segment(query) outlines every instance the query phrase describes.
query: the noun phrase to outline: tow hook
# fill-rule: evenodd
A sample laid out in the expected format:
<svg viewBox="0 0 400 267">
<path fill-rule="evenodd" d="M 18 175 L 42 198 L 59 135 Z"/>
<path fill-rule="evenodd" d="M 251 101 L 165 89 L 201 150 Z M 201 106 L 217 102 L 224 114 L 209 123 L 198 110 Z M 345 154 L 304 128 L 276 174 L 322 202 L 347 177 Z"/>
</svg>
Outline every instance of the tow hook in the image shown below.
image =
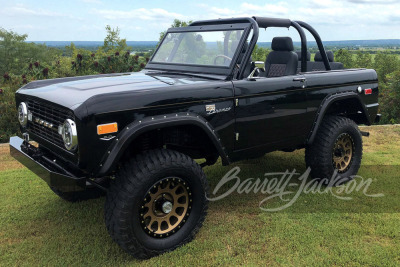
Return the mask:
<svg viewBox="0 0 400 267">
<path fill-rule="evenodd" d="M 365 131 L 360 131 L 362 136 L 369 137 L 370 135 L 370 133 Z"/>
</svg>

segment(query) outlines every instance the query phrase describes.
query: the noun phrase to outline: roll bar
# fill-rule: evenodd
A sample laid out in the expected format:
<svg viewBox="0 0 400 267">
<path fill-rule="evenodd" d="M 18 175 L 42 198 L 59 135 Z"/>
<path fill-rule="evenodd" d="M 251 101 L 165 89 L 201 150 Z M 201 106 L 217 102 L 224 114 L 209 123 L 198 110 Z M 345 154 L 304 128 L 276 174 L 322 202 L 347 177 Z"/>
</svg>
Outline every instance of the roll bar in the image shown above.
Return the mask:
<svg viewBox="0 0 400 267">
<path fill-rule="evenodd" d="M 225 24 L 244 23 L 248 23 L 252 24 L 253 27 L 258 26 L 258 25 L 254 20 L 253 18 L 246 17 L 243 17 L 239 18 L 233 18 L 223 19 L 205 20 L 192 22 L 189 26 L 203 26 L 221 24 Z"/>
<path fill-rule="evenodd" d="M 307 30 L 312 34 L 316 41 L 317 45 L 322 57 L 326 70 L 331 70 L 331 69 L 327 55 L 321 39 L 319 35 L 315 29 L 307 23 L 300 21 L 292 21 L 289 19 L 272 18 L 262 17 L 253 17 L 251 18 L 245 17 L 243 18 L 231 18 L 225 19 L 211 20 L 197 21 L 190 24 L 189 26 L 201 26 L 220 24 L 243 23 L 250 23 L 253 30 L 253 34 L 252 38 L 249 43 L 249 46 L 245 53 L 243 57 L 242 62 L 247 62 L 250 58 L 252 52 L 257 42 L 259 35 L 259 28 L 278 27 L 282 27 L 286 28 L 293 27 L 297 30 L 300 36 L 301 42 L 301 72 L 307 72 L 307 41 L 305 33 L 303 28 Z M 244 72 L 244 68 L 241 68 L 238 77 L 242 77 Z"/>
<path fill-rule="evenodd" d="M 291 20 L 287 19 L 274 18 L 258 17 L 253 17 L 253 18 L 257 23 L 260 28 L 275 27 L 284 27 L 289 28 L 291 25 Z"/>
<path fill-rule="evenodd" d="M 313 36 L 316 41 L 318 48 L 319 49 L 325 66 L 326 70 L 331 70 L 331 69 L 327 55 L 321 39 L 318 33 L 313 27 L 306 23 L 301 21 L 296 21 L 300 26 L 308 30 Z M 302 52 L 302 57 L 304 57 L 304 55 Z"/>
<path fill-rule="evenodd" d="M 298 32 L 300 36 L 301 40 L 301 56 L 302 54 L 301 61 L 301 72 L 306 72 L 307 70 L 307 41 L 306 36 L 303 30 L 300 25 L 296 22 L 295 21 L 291 21 L 291 26 L 293 26 Z"/>
<path fill-rule="evenodd" d="M 316 41 L 322 57 L 326 70 L 331 70 L 331 69 L 325 49 L 323 45 L 320 37 L 316 30 L 308 24 L 304 22 L 300 21 L 292 21 L 288 19 L 271 18 L 259 17 L 253 17 L 257 23 L 259 27 L 263 28 L 274 27 L 286 27 L 284 28 L 294 27 L 298 32 L 300 36 L 301 40 L 301 71 L 306 73 L 307 69 L 307 43 L 306 36 L 304 32 L 303 28 L 307 30 L 312 34 Z"/>
</svg>

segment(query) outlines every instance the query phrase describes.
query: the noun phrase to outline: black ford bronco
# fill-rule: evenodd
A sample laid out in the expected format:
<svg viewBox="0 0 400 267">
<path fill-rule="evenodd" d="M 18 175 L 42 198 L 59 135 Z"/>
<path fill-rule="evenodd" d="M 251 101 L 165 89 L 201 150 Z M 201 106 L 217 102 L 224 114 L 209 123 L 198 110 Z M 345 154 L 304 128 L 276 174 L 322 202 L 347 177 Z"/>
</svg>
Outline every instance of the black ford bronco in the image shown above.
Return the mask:
<svg viewBox="0 0 400 267">
<path fill-rule="evenodd" d="M 370 125 L 378 119 L 378 84 L 376 71 L 368 69 L 344 69 L 342 63 L 335 62 L 333 53 L 325 50 L 318 34 L 310 25 L 300 21 L 259 17 L 197 21 L 186 27 L 169 29 L 144 70 L 138 73 L 126 73 L 66 78 L 31 82 L 17 91 L 16 100 L 23 139 L 16 137 L 10 138 L 10 151 L 14 157 L 47 182 L 54 192 L 66 201 L 78 201 L 106 195 L 105 220 L 109 234 L 123 249 L 138 258 L 146 258 L 171 250 L 190 241 L 202 225 L 206 214 L 208 185 L 202 167 L 215 164 L 219 157 L 224 166 L 242 159 L 258 157 L 276 150 L 290 151 L 305 148 L 306 163 L 311 169 L 311 177 L 329 180 L 335 173 L 347 180 L 357 173 L 362 160 L 362 135 L 369 134 L 358 129 L 359 124 Z M 253 62 L 251 56 L 259 36 L 259 28 L 294 27 L 301 39 L 301 51 L 295 52 L 291 37 L 276 37 L 272 40 L 271 51 L 261 66 L 259 62 Z M 307 47 L 305 29 L 315 38 L 319 51 L 312 62 Z M 194 159 L 204 159 L 200 166 Z"/>
</svg>

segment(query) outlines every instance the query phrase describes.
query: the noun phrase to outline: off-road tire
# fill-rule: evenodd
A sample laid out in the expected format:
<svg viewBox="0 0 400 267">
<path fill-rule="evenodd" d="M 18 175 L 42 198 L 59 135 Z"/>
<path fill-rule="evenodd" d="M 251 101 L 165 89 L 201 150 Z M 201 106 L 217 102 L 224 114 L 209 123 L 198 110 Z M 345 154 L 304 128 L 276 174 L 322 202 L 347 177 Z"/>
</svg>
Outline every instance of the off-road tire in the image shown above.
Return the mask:
<svg viewBox="0 0 400 267">
<path fill-rule="evenodd" d="M 54 187 L 50 187 L 51 190 L 62 199 L 69 202 L 78 202 L 93 199 L 99 198 L 106 195 L 106 192 L 96 187 L 88 188 L 87 189 L 83 191 L 71 192 L 63 192 Z"/>
<path fill-rule="evenodd" d="M 325 183 L 334 186 L 342 184 L 352 179 L 358 172 L 362 158 L 362 136 L 356 123 L 349 118 L 338 116 L 326 116 L 323 120 L 319 128 L 314 141 L 312 144 L 306 147 L 305 156 L 306 165 L 311 168 L 311 176 L 316 179 L 324 179 Z M 333 165 L 335 143 L 338 140 L 339 136 L 343 136 L 343 134 L 348 136 L 351 140 L 353 145 L 352 150 L 353 148 L 352 158 L 347 168 L 340 173 Z M 338 172 L 336 177 L 332 180 L 335 170 Z"/>
<path fill-rule="evenodd" d="M 107 230 L 114 241 L 123 249 L 135 257 L 141 259 L 149 258 L 177 248 L 192 240 L 201 227 L 205 218 L 208 206 L 207 202 L 208 186 L 205 174 L 202 169 L 196 162 L 186 155 L 172 150 L 162 149 L 145 152 L 134 157 L 123 163 L 116 175 L 115 179 L 111 181 L 111 185 L 107 194 L 105 205 L 105 219 Z M 168 236 L 158 237 L 153 237 L 143 226 L 140 212 L 143 207 L 141 203 L 153 186 L 161 181 L 165 181 L 166 177 L 178 177 L 184 181 L 191 190 L 192 202 L 191 211 L 182 227 L 173 234 Z"/>
</svg>

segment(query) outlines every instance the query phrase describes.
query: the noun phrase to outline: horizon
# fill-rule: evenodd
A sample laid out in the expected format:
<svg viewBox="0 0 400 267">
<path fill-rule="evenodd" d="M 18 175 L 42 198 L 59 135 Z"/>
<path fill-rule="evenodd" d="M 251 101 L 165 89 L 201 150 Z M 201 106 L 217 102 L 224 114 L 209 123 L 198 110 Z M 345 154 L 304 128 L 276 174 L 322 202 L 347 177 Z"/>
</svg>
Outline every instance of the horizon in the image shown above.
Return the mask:
<svg viewBox="0 0 400 267">
<path fill-rule="evenodd" d="M 373 40 L 400 39 L 399 27 L 395 22 L 400 20 L 400 1 L 394 0 L 327 0 L 322 2 L 318 0 L 306 0 L 299 3 L 294 0 L 284 0 L 268 1 L 254 0 L 250 2 L 244 2 L 237 0 L 223 0 L 219 1 L 203 0 L 200 4 L 194 1 L 185 1 L 171 0 L 167 2 L 160 0 L 154 0 L 150 2 L 136 2 L 117 0 L 110 2 L 102 0 L 73 0 L 65 2 L 46 0 L 39 1 L 20 0 L 16 3 L 4 0 L 0 0 L 1 7 L 0 14 L 0 27 L 22 34 L 28 34 L 28 41 L 41 40 L 68 41 L 76 40 L 87 41 L 104 39 L 106 32 L 104 26 L 119 27 L 121 31 L 120 37 L 134 41 L 145 40 L 158 40 L 159 33 L 169 28 L 175 18 L 183 21 L 213 19 L 231 17 L 245 17 L 258 16 L 284 18 L 305 21 L 314 27 L 325 41 L 354 40 Z M 260 41 L 268 40 L 269 36 L 262 33 Z M 276 29 L 268 29 L 268 33 L 274 33 Z"/>
<path fill-rule="evenodd" d="M 28 40 L 25 42 L 104 42 L 104 40 Z M 386 39 L 352 39 L 332 40 L 328 40 L 324 42 L 346 41 L 386 41 L 393 40 L 400 41 L 400 38 L 388 38 Z M 158 40 L 126 40 L 126 42 L 158 42 Z M 315 42 L 315 40 L 307 40 L 307 42 Z M 300 42 L 300 40 L 292 40 L 295 42 Z M 261 43 L 269 42 L 271 41 L 261 41 Z M 323 42 L 325 41 L 323 40 L 322 40 Z"/>
<path fill-rule="evenodd" d="M 334 40 L 326 41 L 322 40 L 323 43 L 342 42 L 382 42 L 393 41 L 397 44 L 398 42 L 400 46 L 400 37 L 399 39 L 395 39 L 391 38 L 393 39 L 365 39 L 343 40 Z M 30 41 L 32 40 L 28 40 L 24 42 L 31 43 L 39 43 L 44 44 L 48 42 L 69 43 L 79 43 L 77 42 L 84 43 L 102 43 L 105 41 L 103 40 L 71 40 L 73 41 L 65 40 L 64 41 L 58 40 L 45 40 L 47 41 L 40 40 Z M 126 40 L 127 43 L 138 42 L 136 43 L 145 42 L 152 42 L 157 43 L 160 41 L 156 40 Z M 259 41 L 256 43 L 271 43 L 271 41 Z M 314 40 L 307 40 L 307 43 L 316 43 L 316 41 Z M 301 41 L 299 40 L 293 40 L 294 43 L 301 43 Z"/>
</svg>

